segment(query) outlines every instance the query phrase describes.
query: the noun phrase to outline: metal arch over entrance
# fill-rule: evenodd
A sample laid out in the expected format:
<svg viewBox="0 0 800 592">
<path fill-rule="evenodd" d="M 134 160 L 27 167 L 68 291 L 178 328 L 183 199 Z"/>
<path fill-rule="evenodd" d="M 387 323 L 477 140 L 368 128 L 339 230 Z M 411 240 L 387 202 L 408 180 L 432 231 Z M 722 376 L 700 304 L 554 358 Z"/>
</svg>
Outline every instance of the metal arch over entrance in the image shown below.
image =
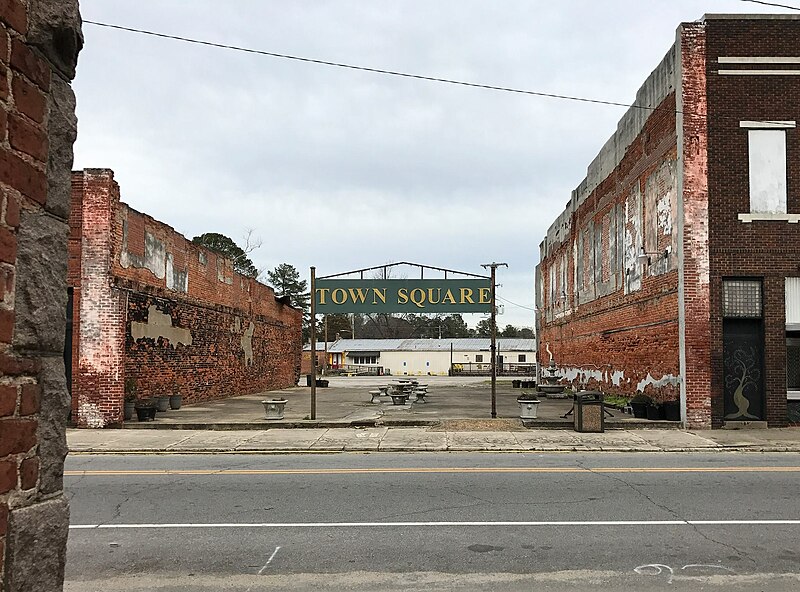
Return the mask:
<svg viewBox="0 0 800 592">
<path fill-rule="evenodd" d="M 349 271 L 317 278 L 315 266 L 310 268 L 311 302 L 311 403 L 310 418 L 316 420 L 316 313 L 390 313 L 395 312 L 420 313 L 433 313 L 490 312 L 492 324 L 491 342 L 492 366 L 492 397 L 491 416 L 496 418 L 496 376 L 495 269 L 499 264 L 488 264 L 483 267 L 491 267 L 491 276 L 485 276 L 438 267 L 406 262 L 399 262 Z M 419 279 L 393 279 L 388 277 L 388 269 L 399 266 L 411 266 L 419 269 Z M 443 274 L 444 278 L 425 278 L 425 271 Z M 382 277 L 365 278 L 364 274 L 370 272 L 382 272 Z M 358 274 L 357 278 L 347 277 Z"/>
<path fill-rule="evenodd" d="M 367 268 L 316 278 L 313 286 L 315 309 L 317 313 L 379 313 L 402 312 L 427 313 L 456 312 L 491 312 L 491 277 L 407 262 L 400 262 L 382 266 Z M 421 271 L 418 279 L 389 279 L 388 269 L 402 265 L 417 267 Z M 383 278 L 364 278 L 364 272 L 383 271 Z M 443 273 L 445 278 L 425 278 L 425 270 Z M 358 278 L 344 278 L 358 273 Z M 450 278 L 453 274 L 463 276 L 459 278 Z"/>
</svg>

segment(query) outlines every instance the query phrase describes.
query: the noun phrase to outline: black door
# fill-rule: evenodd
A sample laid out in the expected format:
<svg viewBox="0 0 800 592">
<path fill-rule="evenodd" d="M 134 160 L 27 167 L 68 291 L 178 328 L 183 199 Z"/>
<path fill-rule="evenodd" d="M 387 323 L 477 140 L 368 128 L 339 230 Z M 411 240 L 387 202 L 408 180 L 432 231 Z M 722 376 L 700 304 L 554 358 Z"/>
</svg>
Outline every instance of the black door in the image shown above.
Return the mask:
<svg viewBox="0 0 800 592">
<path fill-rule="evenodd" d="M 724 420 L 743 421 L 764 419 L 765 400 L 764 383 L 764 344 L 762 319 L 724 319 L 723 324 L 724 416 Z"/>
</svg>

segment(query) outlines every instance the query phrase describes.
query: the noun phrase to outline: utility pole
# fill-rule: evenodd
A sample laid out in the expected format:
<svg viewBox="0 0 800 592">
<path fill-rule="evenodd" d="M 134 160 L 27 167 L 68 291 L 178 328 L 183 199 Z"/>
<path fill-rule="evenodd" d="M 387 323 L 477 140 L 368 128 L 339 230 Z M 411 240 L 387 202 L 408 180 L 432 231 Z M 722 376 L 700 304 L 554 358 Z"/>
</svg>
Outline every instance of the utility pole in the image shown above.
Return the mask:
<svg viewBox="0 0 800 592">
<path fill-rule="evenodd" d="M 327 314 L 325 314 L 323 318 L 324 320 L 324 337 L 325 341 L 324 348 L 324 355 L 322 371 L 322 375 L 324 376 L 327 374 L 328 358 L 328 323 Z"/>
<path fill-rule="evenodd" d="M 497 369 L 496 346 L 496 271 L 497 267 L 508 267 L 507 263 L 499 263 L 493 262 L 486 264 L 482 264 L 483 269 L 490 268 L 491 272 L 490 276 L 491 314 L 491 344 L 490 348 L 491 356 L 491 418 L 497 418 L 496 405 L 496 383 Z"/>
<path fill-rule="evenodd" d="M 315 291 L 316 279 L 315 268 L 313 265 L 310 269 L 310 285 L 311 289 L 310 312 L 310 328 L 311 332 L 310 336 L 311 362 L 311 397 L 310 420 L 316 419 L 316 381 L 317 377 L 316 370 L 316 319 L 316 295 Z"/>
</svg>

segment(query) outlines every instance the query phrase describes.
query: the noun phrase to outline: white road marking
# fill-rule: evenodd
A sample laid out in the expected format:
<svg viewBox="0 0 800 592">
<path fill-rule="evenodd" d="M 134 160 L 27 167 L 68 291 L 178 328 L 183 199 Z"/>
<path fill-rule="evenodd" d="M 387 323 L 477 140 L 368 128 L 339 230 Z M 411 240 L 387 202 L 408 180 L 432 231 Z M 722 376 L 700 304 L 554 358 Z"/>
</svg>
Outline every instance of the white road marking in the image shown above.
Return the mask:
<svg viewBox="0 0 800 592">
<path fill-rule="evenodd" d="M 276 546 L 276 547 L 272 554 L 264 565 L 258 573 L 258 575 L 263 575 L 263 573 L 267 568 L 270 564 L 276 555 L 278 551 L 281 547 L 280 546 Z"/>
<path fill-rule="evenodd" d="M 516 526 L 520 527 L 547 526 L 677 526 L 727 526 L 750 525 L 800 525 L 800 520 L 791 520 L 774 519 L 770 520 L 690 520 L 592 521 L 440 521 L 418 522 L 306 522 L 284 523 L 163 523 L 75 524 L 68 526 L 74 530 L 110 529 L 171 529 L 212 528 L 351 528 L 394 527 L 439 527 L 443 526 L 466 527 Z"/>
<path fill-rule="evenodd" d="M 673 570 L 670 566 L 662 564 L 647 564 L 634 568 L 634 572 L 640 575 L 657 576 L 661 574 L 663 569 L 668 570 L 669 574 L 667 583 L 671 585 L 673 578 Z"/>
</svg>

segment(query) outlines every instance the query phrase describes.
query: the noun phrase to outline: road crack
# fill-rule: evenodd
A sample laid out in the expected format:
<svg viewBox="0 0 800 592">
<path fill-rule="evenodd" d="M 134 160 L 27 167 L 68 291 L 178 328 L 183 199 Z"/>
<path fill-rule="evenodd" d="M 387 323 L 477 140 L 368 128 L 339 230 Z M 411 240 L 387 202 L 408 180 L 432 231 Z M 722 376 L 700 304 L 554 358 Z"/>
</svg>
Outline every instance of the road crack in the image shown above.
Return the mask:
<svg viewBox="0 0 800 592">
<path fill-rule="evenodd" d="M 693 529 L 696 534 L 707 541 L 718 545 L 728 549 L 736 553 L 740 557 L 756 565 L 758 563 L 746 553 L 735 546 L 725 542 L 716 539 L 700 530 L 699 526 L 690 522 L 686 517 L 680 515 L 677 511 L 666 505 L 658 502 L 639 488 L 631 483 L 621 476 L 609 473 L 602 472 L 598 472 L 587 466 L 580 461 L 576 461 L 577 466 L 595 475 L 604 477 L 622 484 L 646 500 L 654 506 L 663 510 L 668 513 L 676 519 L 684 522 Z"/>
</svg>

